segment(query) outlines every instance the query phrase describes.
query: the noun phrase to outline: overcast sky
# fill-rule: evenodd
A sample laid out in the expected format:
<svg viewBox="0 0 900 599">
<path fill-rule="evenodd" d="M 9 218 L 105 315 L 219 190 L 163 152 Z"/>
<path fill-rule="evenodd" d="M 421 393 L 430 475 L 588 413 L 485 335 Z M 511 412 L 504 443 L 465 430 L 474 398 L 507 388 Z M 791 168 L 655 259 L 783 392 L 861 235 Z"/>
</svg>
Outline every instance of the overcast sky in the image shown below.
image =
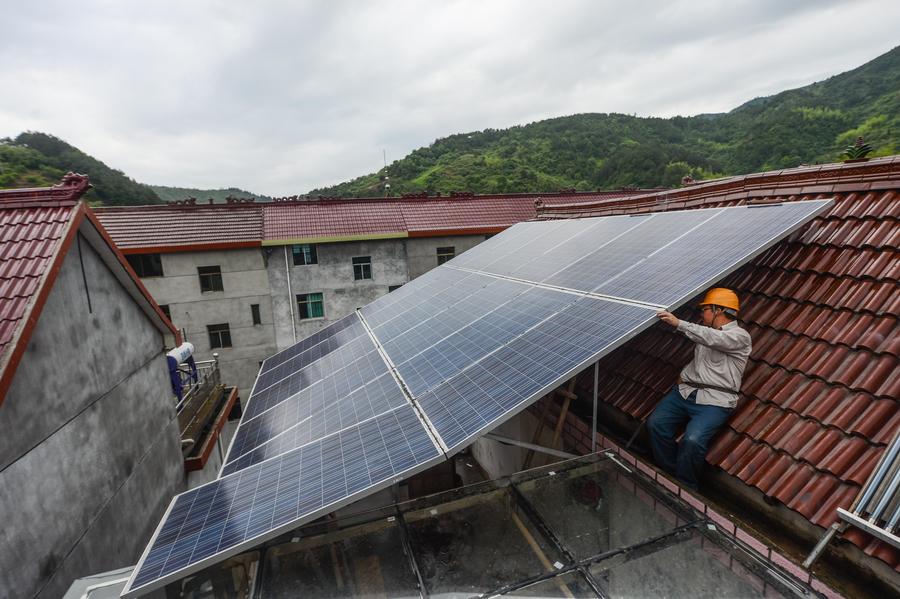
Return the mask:
<svg viewBox="0 0 900 599">
<path fill-rule="evenodd" d="M 661 117 L 727 111 L 750 99 L 807 84 L 859 66 L 900 43 L 900 1 L 757 0 L 721 2 L 694 0 L 645 2 L 488 0 L 267 2 L 165 1 L 144 2 L 0 0 L 0 138 L 31 130 L 52 133 L 141 182 L 199 188 L 239 187 L 267 195 L 288 195 L 339 182 L 380 169 L 384 149 L 389 163 L 442 136 L 487 128 L 501 128 L 574 113 L 615 112 Z"/>
</svg>

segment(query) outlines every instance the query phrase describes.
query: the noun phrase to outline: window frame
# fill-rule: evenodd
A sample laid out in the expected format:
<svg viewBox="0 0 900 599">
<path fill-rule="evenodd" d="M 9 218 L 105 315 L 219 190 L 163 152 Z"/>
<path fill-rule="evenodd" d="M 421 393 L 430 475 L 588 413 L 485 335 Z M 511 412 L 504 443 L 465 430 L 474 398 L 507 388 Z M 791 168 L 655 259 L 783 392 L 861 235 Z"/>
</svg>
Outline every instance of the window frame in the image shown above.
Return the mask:
<svg viewBox="0 0 900 599">
<path fill-rule="evenodd" d="M 454 258 L 455 258 L 456 254 L 455 250 L 455 246 L 446 246 L 442 247 L 437 247 L 436 249 L 437 265 L 439 266 Z"/>
<path fill-rule="evenodd" d="M 317 244 L 293 244 L 291 249 L 293 265 L 296 266 L 301 266 L 314 265 L 318 264 L 317 253 Z M 308 248 L 308 252 L 298 251 L 299 248 Z M 302 261 L 298 261 L 298 257 L 302 257 Z M 307 261 L 307 256 L 310 256 L 310 261 Z"/>
<path fill-rule="evenodd" d="M 352 262 L 354 281 L 367 280 L 373 280 L 372 271 L 372 260 L 371 255 L 367 256 L 360 256 L 352 257 L 351 264 Z M 364 263 L 363 260 L 367 260 Z"/>
<path fill-rule="evenodd" d="M 251 314 L 252 323 L 254 326 L 262 324 L 261 317 L 260 304 L 250 304 Z"/>
<path fill-rule="evenodd" d="M 225 349 L 233 347 L 233 342 L 231 338 L 229 323 L 217 323 L 206 325 L 210 345 L 210 349 Z M 213 342 L 215 338 L 217 341 Z"/>
<path fill-rule="evenodd" d="M 148 253 L 146 254 L 128 254 L 124 256 L 131 267 L 140 278 L 152 278 L 165 276 L 160 253 Z M 158 273 L 156 268 L 158 265 Z"/>
<path fill-rule="evenodd" d="M 298 320 L 314 320 L 316 319 L 325 318 L 324 292 L 310 292 L 308 293 L 296 294 L 295 300 L 297 304 Z M 310 316 L 310 312 L 309 305 L 317 303 L 321 305 L 321 315 L 317 316 Z M 310 296 L 319 296 L 318 300 L 309 300 Z M 304 310 L 307 314 L 307 316 L 303 316 Z"/>
<path fill-rule="evenodd" d="M 210 265 L 208 266 L 198 266 L 197 269 L 201 293 L 208 293 L 224 291 L 224 287 L 221 268 L 219 265 Z M 216 269 L 216 272 L 201 272 L 205 270 Z M 216 288 L 216 281 L 218 284 L 218 288 Z"/>
</svg>

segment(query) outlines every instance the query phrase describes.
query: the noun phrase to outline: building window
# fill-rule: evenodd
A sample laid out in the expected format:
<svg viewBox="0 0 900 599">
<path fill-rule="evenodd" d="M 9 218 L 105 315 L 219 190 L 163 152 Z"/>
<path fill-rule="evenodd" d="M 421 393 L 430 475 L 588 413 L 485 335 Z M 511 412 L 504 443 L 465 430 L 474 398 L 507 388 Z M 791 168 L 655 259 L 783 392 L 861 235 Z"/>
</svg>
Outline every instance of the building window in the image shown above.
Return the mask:
<svg viewBox="0 0 900 599">
<path fill-rule="evenodd" d="M 259 304 L 250 304 L 252 320 L 253 325 L 258 325 L 262 324 L 261 321 L 260 308 Z"/>
<path fill-rule="evenodd" d="M 323 293 L 310 293 L 308 294 L 297 294 L 298 313 L 300 319 L 320 318 L 324 316 Z"/>
<path fill-rule="evenodd" d="M 132 268 L 139 277 L 159 277 L 163 276 L 163 271 L 160 254 L 131 254 L 126 256 L 126 259 Z"/>
<path fill-rule="evenodd" d="M 352 261 L 354 273 L 354 280 L 372 279 L 371 260 L 371 256 L 364 256 L 362 257 L 356 257 L 352 258 Z"/>
<path fill-rule="evenodd" d="M 223 291 L 223 284 L 221 270 L 219 266 L 204 266 L 202 267 L 198 267 L 198 273 L 200 284 L 201 292 Z"/>
<path fill-rule="evenodd" d="M 315 244 L 301 244 L 292 246 L 293 264 L 297 266 L 317 264 L 317 249 Z"/>
<path fill-rule="evenodd" d="M 223 348 L 228 348 L 232 347 L 232 343 L 230 335 L 230 326 L 225 322 L 224 324 L 217 324 L 207 325 L 210 345 L 210 349 Z"/>
<path fill-rule="evenodd" d="M 398 285 L 392 285 L 388 286 L 388 293 L 393 292 L 393 291 L 402 287 L 402 284 Z"/>
<path fill-rule="evenodd" d="M 448 247 L 438 247 L 436 251 L 437 255 L 437 264 L 440 265 L 454 258 L 455 256 L 455 246 L 450 246 Z"/>
<path fill-rule="evenodd" d="M 170 306 L 167 304 L 160 304 L 159 306 L 161 310 L 169 320 L 170 322 L 172 319 L 170 310 Z"/>
</svg>

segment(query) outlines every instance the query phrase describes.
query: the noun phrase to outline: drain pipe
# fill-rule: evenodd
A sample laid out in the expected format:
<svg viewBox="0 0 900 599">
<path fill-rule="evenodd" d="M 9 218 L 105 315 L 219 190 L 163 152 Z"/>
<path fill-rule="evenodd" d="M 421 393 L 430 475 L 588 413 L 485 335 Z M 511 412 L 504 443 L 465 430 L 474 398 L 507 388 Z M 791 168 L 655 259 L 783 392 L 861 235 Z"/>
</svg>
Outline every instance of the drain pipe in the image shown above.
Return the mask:
<svg viewBox="0 0 900 599">
<path fill-rule="evenodd" d="M 288 245 L 283 246 L 284 250 L 285 270 L 287 285 L 288 300 L 292 330 L 293 343 L 296 344 L 297 339 L 294 310 L 293 308 L 294 304 L 292 290 L 288 257 Z"/>
</svg>

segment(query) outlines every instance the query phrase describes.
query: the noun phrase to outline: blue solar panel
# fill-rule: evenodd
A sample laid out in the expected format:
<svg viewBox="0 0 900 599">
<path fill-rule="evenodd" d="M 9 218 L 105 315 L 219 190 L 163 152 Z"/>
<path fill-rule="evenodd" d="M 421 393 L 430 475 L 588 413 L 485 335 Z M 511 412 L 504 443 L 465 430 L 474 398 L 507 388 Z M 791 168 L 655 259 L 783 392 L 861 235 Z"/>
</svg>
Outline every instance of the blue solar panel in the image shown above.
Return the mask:
<svg viewBox="0 0 900 599">
<path fill-rule="evenodd" d="M 306 352 L 317 345 L 336 336 L 340 339 L 345 338 L 349 335 L 344 331 L 350 327 L 349 338 L 354 337 L 359 334 L 358 329 L 361 325 L 355 312 L 340 319 L 334 323 L 280 352 L 271 356 L 264 361 L 260 369 L 260 374 L 265 373 L 272 369 L 289 362 L 299 354 Z"/>
<path fill-rule="evenodd" d="M 453 266 L 487 271 L 489 265 L 506 263 L 517 260 L 525 252 L 536 252 L 540 246 L 542 251 L 554 245 L 559 239 L 555 232 L 578 221 L 564 220 L 548 222 L 524 222 L 516 224 L 505 231 L 466 251 L 449 262 Z"/>
<path fill-rule="evenodd" d="M 620 237 L 610 235 L 611 231 L 603 231 L 610 236 L 597 238 L 597 249 L 558 272 L 540 280 L 548 284 L 585 291 L 590 291 L 605 283 L 618 274 L 631 267 L 651 254 L 716 214 L 719 210 L 694 210 L 689 211 L 625 217 L 638 224 Z"/>
<path fill-rule="evenodd" d="M 375 345 L 363 329 L 363 333 L 315 361 L 303 365 L 283 378 L 271 382 L 270 386 L 262 386 L 257 382 L 249 398 L 245 413 L 246 418 L 252 418 L 325 378 L 327 374 L 346 367 L 375 350 Z"/>
<path fill-rule="evenodd" d="M 406 404 L 368 419 L 356 425 L 177 496 L 156 535 L 145 551 L 128 586 L 128 594 L 146 591 L 206 565 L 295 527 L 297 520 L 327 513 L 349 500 L 396 481 L 408 473 L 425 467 L 443 458 L 410 405 Z"/>
<path fill-rule="evenodd" d="M 655 321 L 655 303 L 672 309 L 825 208 L 829 202 L 805 202 L 783 205 L 702 210 L 543 223 L 523 223 L 447 263 L 269 359 L 263 365 L 219 480 L 176 497 L 135 571 L 124 595 L 132 597 L 273 537 L 451 455 Z"/>
<path fill-rule="evenodd" d="M 407 404 L 407 400 L 378 353 L 373 351 L 344 369 L 340 369 L 316 383 L 255 417 L 242 419 L 231 446 L 221 474 L 228 474 L 314 440 L 341 430 L 389 409 Z"/>
<path fill-rule="evenodd" d="M 418 396 L 449 378 L 503 344 L 507 343 L 553 313 L 578 299 L 575 295 L 503 281 L 507 284 L 496 290 L 505 293 L 505 297 L 499 295 L 483 303 L 479 312 L 478 306 L 459 305 L 456 311 L 460 325 L 454 330 L 439 329 L 437 333 L 432 334 L 437 324 L 442 324 L 441 317 L 436 324 L 429 320 L 412 330 L 427 329 L 416 338 L 419 343 L 409 343 L 407 334 L 393 343 L 385 344 L 385 349 L 397 366 L 398 371 L 414 396 Z"/>
<path fill-rule="evenodd" d="M 712 281 L 718 280 L 774 243 L 772 231 L 789 229 L 804 222 L 822 208 L 820 202 L 792 202 L 773 206 L 763 205 L 717 210 L 714 217 L 636 265 L 593 289 L 598 293 L 632 299 L 644 302 L 668 306 L 692 297 Z"/>
<path fill-rule="evenodd" d="M 417 399 L 451 453 L 470 443 L 474 437 L 493 428 L 582 368 L 656 320 L 654 312 L 643 308 L 590 298 L 582 298 L 562 310 L 546 317 L 510 343 L 502 344 L 449 379 Z"/>
</svg>

